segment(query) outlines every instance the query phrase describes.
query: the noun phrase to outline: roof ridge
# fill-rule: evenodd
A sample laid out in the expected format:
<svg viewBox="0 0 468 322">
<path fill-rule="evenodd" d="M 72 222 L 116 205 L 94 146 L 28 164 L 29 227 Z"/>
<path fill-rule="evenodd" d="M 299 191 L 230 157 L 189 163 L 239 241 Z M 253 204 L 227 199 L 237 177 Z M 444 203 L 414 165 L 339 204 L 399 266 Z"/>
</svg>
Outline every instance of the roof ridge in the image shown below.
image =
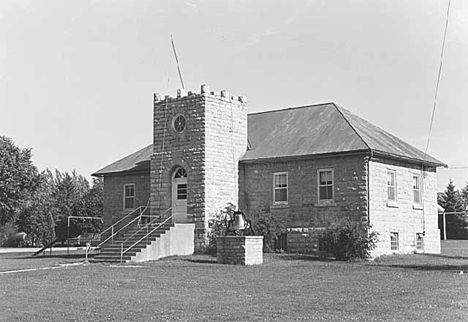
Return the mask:
<svg viewBox="0 0 468 322">
<path fill-rule="evenodd" d="M 333 105 L 346 122 L 356 134 L 367 147 L 370 150 L 368 151 L 372 151 L 372 149 L 369 145 L 363 138 L 359 133 L 357 130 L 346 117 L 340 109 L 342 107 L 333 102 Z"/>
<path fill-rule="evenodd" d="M 282 108 L 274 110 L 262 111 L 260 112 L 248 113 L 249 117 L 251 115 L 256 115 L 270 113 L 280 112 L 290 110 L 294 110 L 304 108 L 314 107 L 318 106 L 333 105 L 336 103 L 332 102 L 327 102 L 325 103 L 319 103 L 308 105 L 295 106 L 293 107 Z"/>
</svg>

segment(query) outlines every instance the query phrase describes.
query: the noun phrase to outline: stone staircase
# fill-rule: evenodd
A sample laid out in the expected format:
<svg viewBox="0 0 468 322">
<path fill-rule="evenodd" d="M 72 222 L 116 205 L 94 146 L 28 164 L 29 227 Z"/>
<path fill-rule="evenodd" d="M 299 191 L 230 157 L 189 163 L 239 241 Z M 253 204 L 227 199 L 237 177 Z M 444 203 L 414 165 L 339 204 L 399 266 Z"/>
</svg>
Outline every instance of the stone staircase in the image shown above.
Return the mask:
<svg viewBox="0 0 468 322">
<path fill-rule="evenodd" d="M 122 256 L 122 262 L 129 262 L 136 257 L 147 248 L 151 246 L 153 242 L 157 242 L 159 238 L 167 233 L 176 225 L 172 223 L 167 223 L 163 224 L 147 237 L 146 234 L 161 224 L 156 224 L 156 223 L 145 226 L 135 226 L 122 235 L 122 237 L 115 239 L 113 243 L 110 241 L 101 246 L 100 252 L 90 261 L 95 262 L 121 263 L 121 256 L 122 242 L 124 251 L 125 250 L 144 237 L 146 237 Z"/>
</svg>

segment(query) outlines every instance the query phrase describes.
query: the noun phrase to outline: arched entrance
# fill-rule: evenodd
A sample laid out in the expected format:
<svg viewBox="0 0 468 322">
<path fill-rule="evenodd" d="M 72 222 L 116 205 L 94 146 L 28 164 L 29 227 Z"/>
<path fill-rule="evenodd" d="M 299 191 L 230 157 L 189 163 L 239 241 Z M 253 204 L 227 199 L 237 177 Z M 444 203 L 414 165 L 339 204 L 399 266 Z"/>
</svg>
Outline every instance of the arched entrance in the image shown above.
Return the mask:
<svg viewBox="0 0 468 322">
<path fill-rule="evenodd" d="M 187 215 L 187 173 L 185 169 L 179 166 L 174 172 L 172 176 L 172 205 L 173 221 L 186 221 Z"/>
</svg>

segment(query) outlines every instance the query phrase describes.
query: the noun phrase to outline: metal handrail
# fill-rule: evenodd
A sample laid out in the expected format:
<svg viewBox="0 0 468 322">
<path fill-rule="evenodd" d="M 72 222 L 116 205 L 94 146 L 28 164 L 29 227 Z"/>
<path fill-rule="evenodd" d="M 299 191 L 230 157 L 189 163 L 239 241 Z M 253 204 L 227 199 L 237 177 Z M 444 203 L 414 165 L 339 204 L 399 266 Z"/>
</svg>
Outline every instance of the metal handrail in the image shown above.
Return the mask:
<svg viewBox="0 0 468 322">
<path fill-rule="evenodd" d="M 101 235 L 110 229 L 111 231 L 111 235 L 95 247 L 98 248 L 111 239 L 113 240 L 114 236 L 127 227 L 137 219 L 141 221 L 141 217 L 144 212 L 146 211 L 149 206 L 150 202 L 149 198 L 148 201 L 142 212 L 143 205 L 137 208 L 116 222 L 112 225 L 107 228 L 102 232 L 101 231 Z M 130 216 L 133 215 L 136 211 L 140 211 L 140 215 L 136 217 L 124 226 L 118 230 L 114 232 L 114 227 Z"/>
<path fill-rule="evenodd" d="M 154 228 L 144 236 L 137 241 L 126 249 L 124 251 L 123 245 L 124 247 L 124 242 L 121 243 L 121 248 L 120 263 L 124 262 L 123 261 L 123 255 L 134 247 L 139 243 L 145 239 L 154 232 L 162 226 L 171 219 L 172 219 L 173 215 L 172 215 L 167 218 L 164 221 Z M 169 209 L 164 212 L 166 212 L 171 209 Z M 163 215 L 162 213 L 161 216 Z"/>
<path fill-rule="evenodd" d="M 122 242 L 124 243 L 128 241 L 136 235 L 142 231 L 146 228 L 146 229 L 148 233 L 148 227 L 155 223 L 158 220 L 166 213 L 172 209 L 173 208 L 169 208 L 160 215 L 156 217 L 156 218 L 152 220 L 144 226 L 138 230 L 133 234 L 130 236 L 125 240 Z"/>
</svg>

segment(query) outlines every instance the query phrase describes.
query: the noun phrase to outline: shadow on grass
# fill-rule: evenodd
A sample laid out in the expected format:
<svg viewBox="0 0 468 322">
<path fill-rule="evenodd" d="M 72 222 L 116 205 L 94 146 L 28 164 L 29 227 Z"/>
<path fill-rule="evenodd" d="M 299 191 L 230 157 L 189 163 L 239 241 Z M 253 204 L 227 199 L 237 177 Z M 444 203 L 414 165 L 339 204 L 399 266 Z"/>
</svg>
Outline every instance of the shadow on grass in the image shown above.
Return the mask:
<svg viewBox="0 0 468 322">
<path fill-rule="evenodd" d="M 335 262 L 336 260 L 331 258 L 327 258 L 322 256 L 309 254 L 304 254 L 284 253 L 279 254 L 275 253 L 270 253 L 270 254 L 266 256 L 271 256 L 281 260 L 288 260 L 295 261 L 300 260 L 305 261 L 326 262 Z"/>
<path fill-rule="evenodd" d="M 35 256 L 15 257 L 9 258 L 12 259 L 38 259 L 51 258 L 70 259 L 85 259 L 85 255 L 81 254 L 72 254 L 68 255 L 64 254 L 59 254 L 61 255 L 47 255 L 45 256 L 41 255 Z M 96 255 L 92 254 L 94 255 L 88 255 L 88 259 L 90 259 L 94 257 Z"/>
<path fill-rule="evenodd" d="M 203 259 L 186 259 L 184 260 L 192 263 L 209 264 L 218 264 L 218 263 L 215 257 L 213 260 Z"/>
<path fill-rule="evenodd" d="M 468 256 L 451 256 L 439 254 L 425 254 L 425 256 L 439 258 L 453 259 L 457 259 L 468 260 Z"/>
<path fill-rule="evenodd" d="M 421 271 L 468 271 L 468 264 L 458 265 L 454 264 L 446 265 L 442 265 L 420 264 L 375 264 L 371 266 L 374 266 L 392 268 L 396 268 L 409 269 Z"/>
</svg>

